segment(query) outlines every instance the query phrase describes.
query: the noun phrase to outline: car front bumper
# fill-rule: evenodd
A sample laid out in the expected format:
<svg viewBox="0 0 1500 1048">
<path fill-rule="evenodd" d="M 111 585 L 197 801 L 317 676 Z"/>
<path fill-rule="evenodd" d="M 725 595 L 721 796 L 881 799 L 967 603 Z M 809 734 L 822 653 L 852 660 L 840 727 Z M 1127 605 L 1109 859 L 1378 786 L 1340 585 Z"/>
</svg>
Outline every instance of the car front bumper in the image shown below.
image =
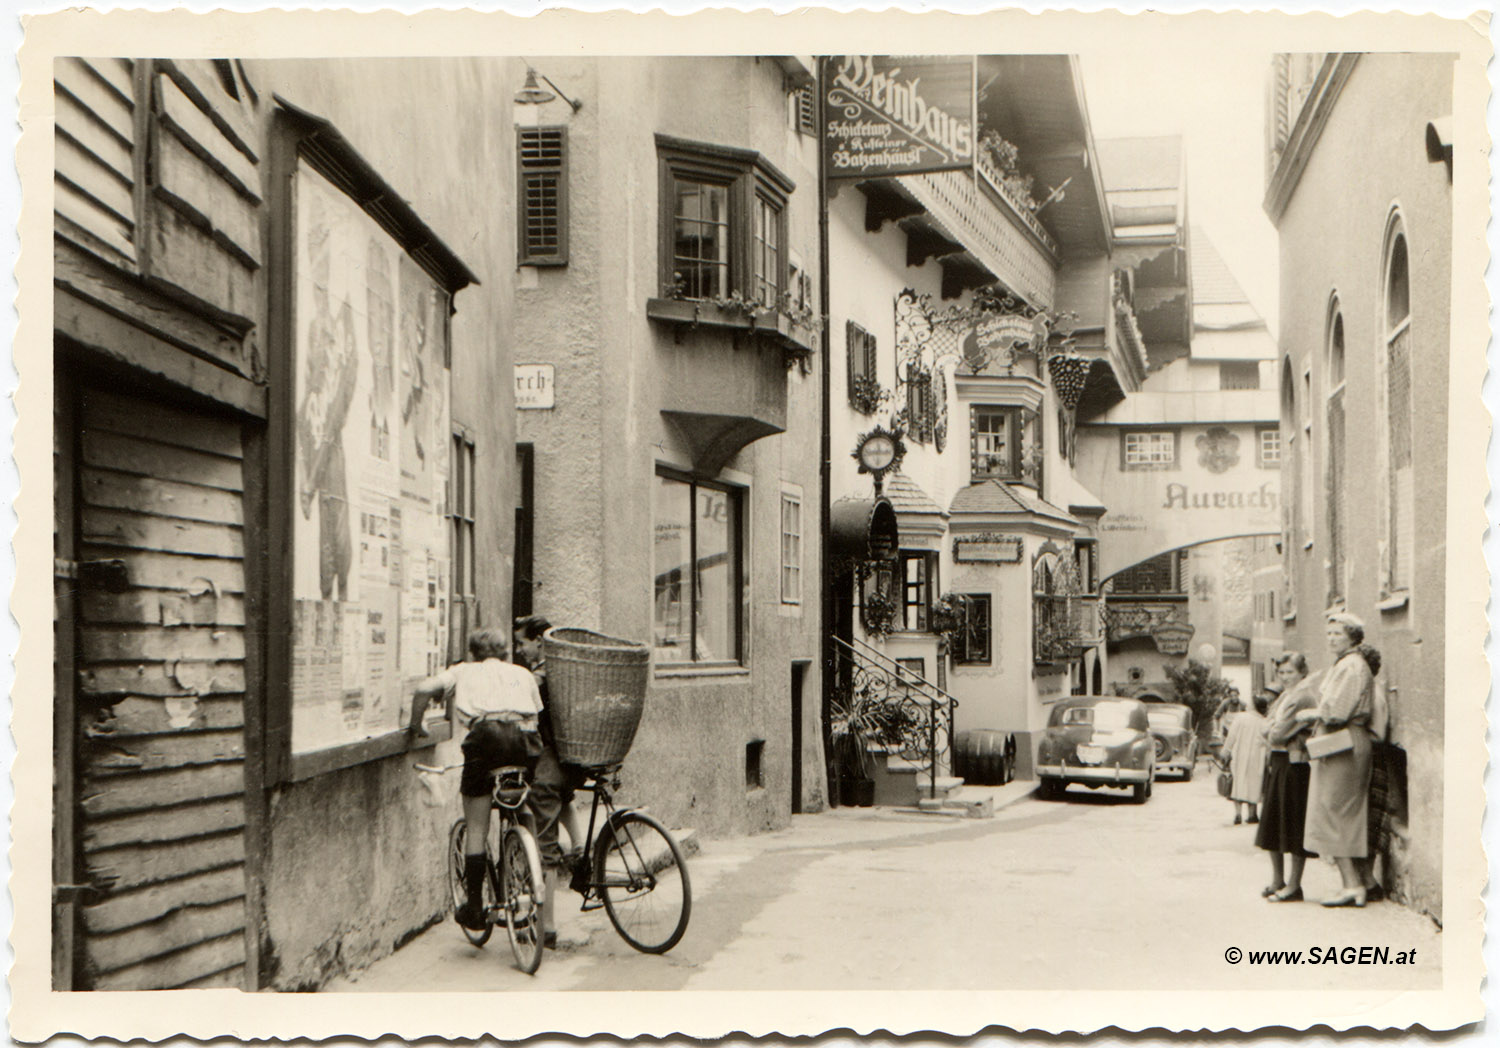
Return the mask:
<svg viewBox="0 0 1500 1048">
<path fill-rule="evenodd" d="M 1100 766 L 1068 764 L 1038 764 L 1039 777 L 1065 780 L 1071 782 L 1132 783 L 1148 783 L 1152 777 L 1150 769 L 1123 768 L 1118 766 Z"/>
</svg>

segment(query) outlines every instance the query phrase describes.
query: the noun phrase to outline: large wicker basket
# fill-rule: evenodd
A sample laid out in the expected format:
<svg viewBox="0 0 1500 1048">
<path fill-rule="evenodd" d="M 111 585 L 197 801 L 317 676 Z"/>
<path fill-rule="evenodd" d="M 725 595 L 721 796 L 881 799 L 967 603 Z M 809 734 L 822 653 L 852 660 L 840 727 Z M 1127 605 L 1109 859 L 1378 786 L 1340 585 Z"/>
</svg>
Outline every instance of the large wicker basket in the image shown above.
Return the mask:
<svg viewBox="0 0 1500 1048">
<path fill-rule="evenodd" d="M 588 768 L 614 767 L 622 763 L 632 744 L 642 713 L 648 680 L 650 651 L 647 645 L 576 628 L 551 628 L 543 636 L 549 697 L 548 706 L 559 760 Z"/>
</svg>

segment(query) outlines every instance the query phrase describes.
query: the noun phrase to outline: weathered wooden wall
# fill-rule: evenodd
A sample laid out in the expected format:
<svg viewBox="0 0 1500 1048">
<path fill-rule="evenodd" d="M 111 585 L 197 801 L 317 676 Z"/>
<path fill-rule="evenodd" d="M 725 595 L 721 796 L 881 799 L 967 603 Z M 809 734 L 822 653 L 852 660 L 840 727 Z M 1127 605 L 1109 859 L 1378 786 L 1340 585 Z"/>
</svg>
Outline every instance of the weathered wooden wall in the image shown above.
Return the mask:
<svg viewBox="0 0 1500 1048">
<path fill-rule="evenodd" d="M 238 425 L 109 392 L 87 391 L 80 397 L 78 474 L 80 561 L 122 561 L 127 584 L 116 592 L 81 586 L 78 598 L 80 840 L 87 879 L 99 889 L 96 902 L 83 908 L 82 969 L 86 985 L 99 989 L 138 989 L 195 985 L 239 985 L 245 960 L 244 793 L 244 596 L 241 435 Z"/>
</svg>

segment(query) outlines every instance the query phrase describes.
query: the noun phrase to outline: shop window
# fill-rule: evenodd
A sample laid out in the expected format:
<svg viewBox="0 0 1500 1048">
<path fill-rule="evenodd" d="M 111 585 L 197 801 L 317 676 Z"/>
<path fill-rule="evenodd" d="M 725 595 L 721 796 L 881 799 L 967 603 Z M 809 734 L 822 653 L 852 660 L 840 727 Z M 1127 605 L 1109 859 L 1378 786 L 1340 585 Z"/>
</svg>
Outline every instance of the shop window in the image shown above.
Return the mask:
<svg viewBox="0 0 1500 1048">
<path fill-rule="evenodd" d="M 962 664 L 988 664 L 992 661 L 991 648 L 991 629 L 992 595 L 987 593 L 970 593 L 964 595 L 968 602 L 968 616 L 965 628 L 954 637 L 952 650 L 955 662 Z"/>
<path fill-rule="evenodd" d="M 659 472 L 654 493 L 654 648 L 658 662 L 682 663 L 739 662 L 742 651 L 743 577 L 740 489 Z"/>
<path fill-rule="evenodd" d="M 1219 366 L 1220 390 L 1258 390 L 1260 386 L 1258 362 L 1251 361 L 1222 362 Z"/>
<path fill-rule="evenodd" d="M 1177 468 L 1179 435 L 1178 430 L 1127 430 L 1122 432 L 1122 467 L 1126 470 L 1168 470 Z"/>
<path fill-rule="evenodd" d="M 754 151 L 695 143 L 657 135 L 662 174 L 662 286 L 667 297 L 711 301 L 732 298 L 736 291 L 742 299 L 770 307 L 780 304 L 788 284 L 785 221 L 785 209 L 793 184 Z"/>
<path fill-rule="evenodd" d="M 519 265 L 560 266 L 568 263 L 567 184 L 566 164 L 567 158 L 566 129 L 561 127 L 517 128 L 519 230 L 518 235 Z"/>
<path fill-rule="evenodd" d="M 475 475 L 475 444 L 463 433 L 454 433 L 452 440 L 452 459 L 448 493 L 451 550 L 450 618 L 448 662 L 454 662 L 462 660 L 469 630 L 476 622 L 477 600 L 477 577 L 475 531 L 476 488 Z"/>
<path fill-rule="evenodd" d="M 925 631 L 928 627 L 931 606 L 936 588 L 937 564 L 937 553 L 932 551 L 902 551 L 899 558 L 898 569 L 901 587 L 900 600 L 900 621 L 899 628 L 910 631 Z"/>
<path fill-rule="evenodd" d="M 1385 264 L 1384 305 L 1384 369 L 1386 466 L 1381 484 L 1384 490 L 1382 597 L 1389 597 L 1406 592 L 1410 586 L 1413 545 L 1413 460 L 1411 374 L 1412 362 L 1408 246 L 1399 214 L 1391 220 Z"/>
<path fill-rule="evenodd" d="M 802 502 L 799 496 L 783 492 L 781 502 L 781 602 L 785 604 L 800 604 L 802 599 Z"/>
<path fill-rule="evenodd" d="M 1257 429 L 1257 464 L 1260 469 L 1279 469 L 1281 465 L 1281 449 L 1280 430 L 1276 427 L 1262 427 Z"/>
<path fill-rule="evenodd" d="M 970 410 L 971 432 L 971 481 L 975 482 L 990 478 L 1010 480 L 1020 479 L 1020 414 L 1017 409 L 982 406 L 972 406 Z"/>
</svg>

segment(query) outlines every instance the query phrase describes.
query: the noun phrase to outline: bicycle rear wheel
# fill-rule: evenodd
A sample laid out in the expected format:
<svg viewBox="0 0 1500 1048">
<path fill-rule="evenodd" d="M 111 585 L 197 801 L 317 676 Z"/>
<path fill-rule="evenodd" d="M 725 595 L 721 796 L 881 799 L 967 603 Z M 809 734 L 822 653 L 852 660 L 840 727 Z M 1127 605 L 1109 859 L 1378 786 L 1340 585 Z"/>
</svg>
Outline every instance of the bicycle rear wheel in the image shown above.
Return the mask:
<svg viewBox="0 0 1500 1048">
<path fill-rule="evenodd" d="M 508 935 L 518 966 L 527 974 L 534 974 L 540 966 L 544 949 L 543 934 L 543 879 L 537 846 L 530 832 L 521 827 L 512 826 L 505 829 L 501 847 L 501 888 Z"/>
<path fill-rule="evenodd" d="M 614 815 L 599 834 L 595 848 L 594 881 L 612 925 L 625 941 L 641 952 L 661 954 L 675 947 L 685 931 L 691 912 L 691 889 L 683 850 L 668 830 L 654 818 L 636 810 Z"/>
<path fill-rule="evenodd" d="M 465 883 L 465 864 L 466 821 L 460 817 L 450 831 L 447 867 L 448 881 L 452 904 L 455 909 L 465 906 L 467 899 L 467 889 Z M 483 930 L 469 929 L 460 924 L 460 929 L 468 941 L 476 947 L 483 947 L 492 934 L 492 926 L 488 924 Z M 490 912 L 494 903 L 494 892 L 488 870 L 484 879 L 483 900 L 486 913 Z"/>
</svg>

